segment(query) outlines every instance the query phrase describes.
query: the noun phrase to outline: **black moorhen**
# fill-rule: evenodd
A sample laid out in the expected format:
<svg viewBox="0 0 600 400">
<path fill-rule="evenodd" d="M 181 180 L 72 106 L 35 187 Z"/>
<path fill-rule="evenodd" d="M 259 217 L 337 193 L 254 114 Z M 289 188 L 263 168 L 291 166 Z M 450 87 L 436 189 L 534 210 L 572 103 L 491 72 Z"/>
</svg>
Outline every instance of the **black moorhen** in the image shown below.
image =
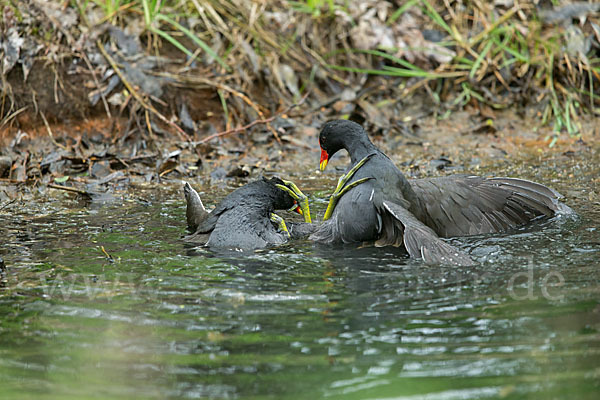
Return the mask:
<svg viewBox="0 0 600 400">
<path fill-rule="evenodd" d="M 359 124 L 346 120 L 334 120 L 326 123 L 321 130 L 319 139 L 321 150 L 320 170 L 324 170 L 330 157 L 343 148 L 350 154 L 351 165 L 340 181 L 327 209 L 324 222 L 311 237 L 314 241 L 328 243 L 375 242 L 376 246 L 394 245 L 399 246 L 403 244 L 411 257 L 420 258 L 429 263 L 450 263 L 460 265 L 469 265 L 473 263 L 469 256 L 438 238 L 502 232 L 525 224 L 539 217 L 554 215 L 560 207 L 559 194 L 546 186 L 526 180 L 511 178 L 486 178 L 468 175 L 458 175 L 436 178 L 407 180 L 393 162 L 370 141 L 365 131 Z"/>
<path fill-rule="evenodd" d="M 270 179 L 262 178 L 237 189 L 228 195 L 210 212 L 205 209 L 199 195 L 188 183 L 184 183 L 184 192 L 187 204 L 186 215 L 189 230 L 193 232 L 186 240 L 211 247 L 250 250 L 286 243 L 291 236 L 283 219 L 274 214 L 274 210 L 292 209 L 304 215 L 306 222 L 310 222 L 310 213 L 305 195 L 292 183 L 275 177 Z"/>
</svg>

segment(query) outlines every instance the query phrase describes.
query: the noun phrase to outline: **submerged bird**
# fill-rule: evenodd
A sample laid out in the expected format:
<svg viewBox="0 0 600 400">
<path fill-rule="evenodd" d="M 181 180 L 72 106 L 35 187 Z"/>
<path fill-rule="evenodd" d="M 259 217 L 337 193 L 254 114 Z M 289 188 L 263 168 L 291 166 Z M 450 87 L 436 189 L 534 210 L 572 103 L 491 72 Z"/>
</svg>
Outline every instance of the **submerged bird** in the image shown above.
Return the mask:
<svg viewBox="0 0 600 400">
<path fill-rule="evenodd" d="M 188 183 L 184 183 L 184 192 L 187 204 L 186 215 L 189 230 L 194 233 L 186 238 L 190 242 L 206 245 L 210 247 L 250 250 L 286 243 L 290 238 L 294 230 L 290 231 L 282 218 L 273 213 L 277 210 L 292 209 L 304 215 L 305 221 L 310 223 L 310 213 L 306 196 L 291 182 L 274 177 L 270 179 L 262 178 L 237 189 L 228 195 L 210 212 L 205 209 L 199 195 Z"/>
<path fill-rule="evenodd" d="M 319 140 L 321 151 L 320 169 L 324 170 L 331 156 L 343 148 L 350 154 L 351 164 L 332 196 L 324 218 L 325 222 L 310 236 L 312 240 L 324 243 L 374 242 L 376 246 L 403 245 L 411 257 L 420 258 L 429 263 L 447 263 L 470 266 L 473 262 L 468 255 L 440 239 L 450 237 L 503 232 L 525 224 L 539 217 L 553 216 L 561 208 L 558 200 L 561 196 L 555 191 L 541 184 L 517 178 L 487 178 L 469 175 L 458 175 L 435 178 L 407 180 L 393 162 L 370 141 L 364 129 L 359 124 L 346 120 L 336 120 L 325 123 L 320 133 Z"/>
</svg>

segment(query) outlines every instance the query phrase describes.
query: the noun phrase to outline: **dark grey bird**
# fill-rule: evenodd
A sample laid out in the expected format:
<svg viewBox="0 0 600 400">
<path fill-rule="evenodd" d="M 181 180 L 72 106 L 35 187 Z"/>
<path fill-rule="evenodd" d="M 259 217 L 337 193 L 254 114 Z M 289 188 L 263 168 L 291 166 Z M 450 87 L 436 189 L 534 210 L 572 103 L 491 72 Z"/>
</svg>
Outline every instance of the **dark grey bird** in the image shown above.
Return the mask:
<svg viewBox="0 0 600 400">
<path fill-rule="evenodd" d="M 504 232 L 528 223 L 534 219 L 553 215 L 561 208 L 558 200 L 561 196 L 555 191 L 541 184 L 517 178 L 486 178 L 469 175 L 459 175 L 425 179 L 407 180 L 393 162 L 370 141 L 365 131 L 359 124 L 345 120 L 328 121 L 320 131 L 321 162 L 320 166 L 323 171 L 330 157 L 343 148 L 350 154 L 351 164 L 342 178 L 326 212 L 325 221 L 310 238 L 315 241 L 325 243 L 373 242 L 377 246 L 404 246 L 411 257 L 420 258 L 429 263 L 447 263 L 470 266 L 473 262 L 468 255 L 440 239 L 449 237 Z"/>
<path fill-rule="evenodd" d="M 291 237 L 284 220 L 274 214 L 274 210 L 294 209 L 299 212 L 300 208 L 297 204 L 297 200 L 285 188 L 285 181 L 275 177 L 270 179 L 262 178 L 239 188 L 228 195 L 210 212 L 205 209 L 199 195 L 188 183 L 184 183 L 184 191 L 187 204 L 186 216 L 189 230 L 194 233 L 185 239 L 191 242 L 217 248 L 224 248 L 246 250 L 252 250 L 286 243 Z"/>
</svg>

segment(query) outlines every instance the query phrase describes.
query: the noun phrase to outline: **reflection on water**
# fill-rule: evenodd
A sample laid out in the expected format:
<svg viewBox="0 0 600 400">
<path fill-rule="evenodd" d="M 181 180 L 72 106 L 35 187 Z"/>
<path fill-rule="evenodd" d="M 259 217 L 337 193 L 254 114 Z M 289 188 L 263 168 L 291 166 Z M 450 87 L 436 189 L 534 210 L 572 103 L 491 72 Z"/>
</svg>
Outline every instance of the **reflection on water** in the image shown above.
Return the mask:
<svg viewBox="0 0 600 400">
<path fill-rule="evenodd" d="M 542 222 L 510 234 L 453 239 L 452 243 L 469 252 L 480 264 L 469 268 L 427 266 L 409 259 L 400 250 L 320 246 L 302 242 L 249 255 L 217 253 L 187 248 L 180 240 L 185 219 L 182 197 L 174 187 L 153 192 L 150 204 L 132 201 L 86 206 L 64 198 L 32 206 L 6 218 L 0 230 L 4 243 L 0 251 L 9 268 L 5 287 L 0 289 L 0 398 L 313 398 L 407 399 L 540 398 L 596 398 L 600 392 L 600 270 L 599 205 L 585 196 L 568 199 L 579 214 Z M 586 193 L 599 193 L 597 171 L 591 168 L 579 174 L 575 182 L 557 181 L 551 184 L 566 193 L 576 183 Z M 320 190 L 333 183 L 329 181 L 316 184 Z"/>
</svg>

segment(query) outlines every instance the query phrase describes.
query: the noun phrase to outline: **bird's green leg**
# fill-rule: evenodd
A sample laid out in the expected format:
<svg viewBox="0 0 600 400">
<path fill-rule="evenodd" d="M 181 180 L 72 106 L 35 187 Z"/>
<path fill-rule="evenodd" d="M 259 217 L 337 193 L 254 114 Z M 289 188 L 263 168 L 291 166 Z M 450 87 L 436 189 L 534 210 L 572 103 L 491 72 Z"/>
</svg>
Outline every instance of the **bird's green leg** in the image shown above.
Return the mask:
<svg viewBox="0 0 600 400">
<path fill-rule="evenodd" d="M 369 177 L 365 177 L 367 178 L 362 178 L 355 181 L 345 186 L 339 191 L 336 190 L 330 197 L 329 203 L 323 218 L 324 221 L 328 220 L 331 216 L 336 205 L 340 198 L 349 190 L 373 178 Z"/>
<path fill-rule="evenodd" d="M 277 184 L 276 186 L 285 191 L 294 199 L 296 200 L 306 223 L 312 223 L 309 206 L 308 198 L 292 181 L 283 180 L 284 185 Z M 293 210 L 296 208 L 295 206 L 291 209 Z"/>
<path fill-rule="evenodd" d="M 285 232 L 289 239 L 290 235 L 290 234 L 286 224 L 283 218 L 279 216 L 274 213 L 272 213 L 270 217 L 271 221 L 275 223 L 279 229 L 281 231 Z"/>
<path fill-rule="evenodd" d="M 334 192 L 330 197 L 329 203 L 323 218 L 324 221 L 329 219 L 333 213 L 336 205 L 339 200 L 346 192 L 354 187 L 363 183 L 368 180 L 372 179 L 371 177 L 363 178 L 357 180 L 347 185 L 346 184 L 353 176 L 374 154 L 369 154 L 358 162 L 358 163 L 349 170 L 347 174 L 343 175 L 339 178 L 337 186 Z"/>
</svg>

